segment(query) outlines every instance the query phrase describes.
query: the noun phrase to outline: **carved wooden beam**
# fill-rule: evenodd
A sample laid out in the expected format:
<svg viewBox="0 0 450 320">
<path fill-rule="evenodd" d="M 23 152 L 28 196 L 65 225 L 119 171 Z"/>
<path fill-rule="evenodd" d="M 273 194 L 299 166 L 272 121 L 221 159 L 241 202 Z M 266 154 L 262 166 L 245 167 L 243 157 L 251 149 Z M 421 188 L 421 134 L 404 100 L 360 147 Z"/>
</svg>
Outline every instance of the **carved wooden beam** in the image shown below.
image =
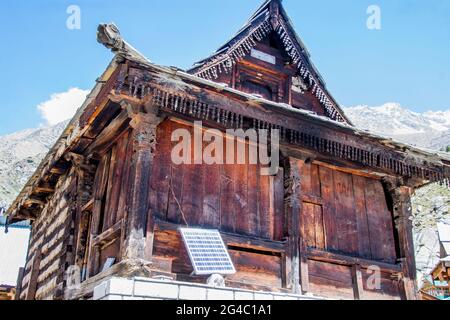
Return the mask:
<svg viewBox="0 0 450 320">
<path fill-rule="evenodd" d="M 154 113 L 139 113 L 134 116 L 130 124 L 133 129 L 131 139 L 133 139 L 133 156 L 130 164 L 131 168 L 129 187 L 130 199 L 127 222 L 125 247 L 123 251 L 123 259 L 127 259 L 150 260 L 152 255 L 153 243 L 154 216 L 148 214 L 148 205 L 149 181 L 153 163 L 153 159 L 156 146 L 156 131 L 158 124 L 163 120 L 157 114 L 157 108 Z"/>
<path fill-rule="evenodd" d="M 34 205 L 39 205 L 37 206 L 43 207 L 45 205 L 46 201 L 43 200 L 43 199 L 31 196 L 32 197 L 29 197 L 25 200 L 24 205 L 26 207 L 30 207 Z"/>
<path fill-rule="evenodd" d="M 121 232 L 123 223 L 123 220 L 120 220 L 120 221 L 107 230 L 105 231 L 101 234 L 95 237 L 92 241 L 91 245 L 95 246 L 99 246 L 101 247 L 108 243 L 109 243 L 117 239 L 121 236 Z"/>
<path fill-rule="evenodd" d="M 55 186 L 48 183 L 44 183 L 39 185 L 35 188 L 35 192 L 37 193 L 41 193 L 50 194 L 54 192 L 55 190 Z"/>
<path fill-rule="evenodd" d="M 130 120 L 128 112 L 124 110 L 99 134 L 95 140 L 87 149 L 85 153 L 88 155 L 96 157 L 95 155 L 97 154 L 101 155 L 115 142 L 118 137 L 128 126 Z"/>
<path fill-rule="evenodd" d="M 402 271 L 402 266 L 399 264 L 391 264 L 378 261 L 371 260 L 353 257 L 335 253 L 333 253 L 317 249 L 308 248 L 308 258 L 312 260 L 320 261 L 335 264 L 347 266 L 351 266 L 358 265 L 363 268 L 368 268 L 372 266 L 377 266 L 383 271 L 387 273 L 395 274 Z"/>
</svg>

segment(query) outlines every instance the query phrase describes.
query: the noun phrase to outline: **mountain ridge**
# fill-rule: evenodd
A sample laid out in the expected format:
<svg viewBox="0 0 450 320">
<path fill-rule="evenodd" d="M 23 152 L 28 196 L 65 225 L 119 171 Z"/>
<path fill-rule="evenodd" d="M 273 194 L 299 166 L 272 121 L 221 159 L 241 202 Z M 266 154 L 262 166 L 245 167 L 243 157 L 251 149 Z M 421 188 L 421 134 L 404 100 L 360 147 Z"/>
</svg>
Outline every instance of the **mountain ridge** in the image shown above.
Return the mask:
<svg viewBox="0 0 450 320">
<path fill-rule="evenodd" d="M 380 106 L 373 107 L 366 105 L 361 105 L 343 108 L 346 114 L 358 128 L 369 131 L 376 134 L 392 138 L 400 142 L 406 143 L 417 147 L 438 150 L 445 148 L 450 144 L 450 109 L 445 111 L 428 111 L 421 113 L 415 112 L 403 107 L 397 103 L 387 103 Z"/>
<path fill-rule="evenodd" d="M 60 136 L 68 121 L 64 121 L 56 125 L 34 129 L 27 129 L 11 134 L 0 136 L 0 207 L 4 208 L 10 205 L 49 150 Z"/>
</svg>

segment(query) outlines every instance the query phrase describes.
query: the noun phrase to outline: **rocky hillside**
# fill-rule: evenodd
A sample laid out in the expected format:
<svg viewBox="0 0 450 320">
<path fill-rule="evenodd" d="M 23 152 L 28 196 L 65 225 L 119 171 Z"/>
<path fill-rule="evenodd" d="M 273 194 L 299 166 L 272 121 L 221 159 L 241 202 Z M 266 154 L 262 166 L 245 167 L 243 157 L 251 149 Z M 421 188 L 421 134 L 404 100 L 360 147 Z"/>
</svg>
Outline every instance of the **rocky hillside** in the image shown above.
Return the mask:
<svg viewBox="0 0 450 320">
<path fill-rule="evenodd" d="M 383 135 L 389 135 L 397 140 L 422 147 L 438 150 L 450 145 L 450 111 L 440 112 L 415 113 L 403 108 L 399 105 L 391 103 L 378 107 L 359 106 L 345 109 L 346 113 L 358 127 Z M 0 208 L 8 206 L 13 200 L 48 150 L 54 144 L 67 122 L 51 127 L 27 130 L 5 136 L 0 137 Z M 435 265 L 438 258 L 438 238 L 435 224 L 440 221 L 450 223 L 449 207 L 450 203 L 450 193 L 447 188 L 436 185 L 430 185 L 418 191 L 413 199 L 414 221 L 414 233 L 419 274 L 420 279 Z"/>
<path fill-rule="evenodd" d="M 54 126 L 37 129 L 30 129 L 7 135 L 0 137 L 0 207 L 5 208 L 12 202 L 48 151 L 59 137 L 67 122 L 64 122 Z"/>
<path fill-rule="evenodd" d="M 439 242 L 437 230 L 437 223 L 441 222 L 450 225 L 450 192 L 446 186 L 430 185 L 416 191 L 412 204 L 414 219 L 413 223 L 414 227 L 414 238 L 416 250 L 416 262 L 419 273 L 419 282 L 423 281 L 423 277 L 429 274 L 439 261 Z"/>
</svg>

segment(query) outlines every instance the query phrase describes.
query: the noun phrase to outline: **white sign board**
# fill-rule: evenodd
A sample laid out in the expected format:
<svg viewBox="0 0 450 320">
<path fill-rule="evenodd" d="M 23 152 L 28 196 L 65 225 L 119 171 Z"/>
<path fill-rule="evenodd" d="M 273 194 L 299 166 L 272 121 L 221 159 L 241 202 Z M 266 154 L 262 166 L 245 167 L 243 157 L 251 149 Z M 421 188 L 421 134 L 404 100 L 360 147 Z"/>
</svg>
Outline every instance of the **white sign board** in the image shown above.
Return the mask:
<svg viewBox="0 0 450 320">
<path fill-rule="evenodd" d="M 276 65 L 276 57 L 261 51 L 255 49 L 251 49 L 251 56 L 255 58 L 266 62 L 272 64 Z"/>
</svg>

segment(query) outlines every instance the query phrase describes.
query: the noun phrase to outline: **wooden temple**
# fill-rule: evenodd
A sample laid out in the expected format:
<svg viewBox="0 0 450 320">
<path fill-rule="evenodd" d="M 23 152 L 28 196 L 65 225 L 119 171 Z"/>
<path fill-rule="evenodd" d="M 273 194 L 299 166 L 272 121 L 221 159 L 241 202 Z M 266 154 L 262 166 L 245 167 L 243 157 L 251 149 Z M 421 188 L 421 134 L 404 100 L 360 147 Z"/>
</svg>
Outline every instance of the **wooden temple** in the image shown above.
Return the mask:
<svg viewBox="0 0 450 320">
<path fill-rule="evenodd" d="M 90 299 L 95 286 L 108 277 L 162 277 L 178 281 L 205 283 L 206 278 L 192 275 L 192 266 L 178 231 L 181 226 L 219 229 L 238 273 L 225 277 L 226 287 L 315 295 L 320 297 L 342 299 L 417 299 L 418 294 L 412 235 L 410 198 L 416 188 L 432 182 L 447 183 L 450 176 L 450 159 L 362 131 L 354 127 L 328 91 L 279 0 L 271 0 L 264 3 L 237 34 L 213 55 L 199 62 L 189 71 L 153 64 L 122 39 L 116 25 L 99 25 L 98 40 L 114 53 L 114 57 L 85 102 L 7 212 L 10 223 L 27 219 L 32 220 L 32 232 L 26 266 L 17 287 L 19 299 Z M 175 164 L 171 161 L 172 131 L 182 128 L 192 132 L 194 121 L 202 121 L 203 127 L 224 131 L 228 129 L 280 130 L 280 166 L 276 173 L 268 176 L 260 175 L 259 164 Z M 68 295 L 69 272 L 77 271 L 79 286 Z M 378 274 L 379 286 L 372 286 L 374 273 Z"/>
</svg>

